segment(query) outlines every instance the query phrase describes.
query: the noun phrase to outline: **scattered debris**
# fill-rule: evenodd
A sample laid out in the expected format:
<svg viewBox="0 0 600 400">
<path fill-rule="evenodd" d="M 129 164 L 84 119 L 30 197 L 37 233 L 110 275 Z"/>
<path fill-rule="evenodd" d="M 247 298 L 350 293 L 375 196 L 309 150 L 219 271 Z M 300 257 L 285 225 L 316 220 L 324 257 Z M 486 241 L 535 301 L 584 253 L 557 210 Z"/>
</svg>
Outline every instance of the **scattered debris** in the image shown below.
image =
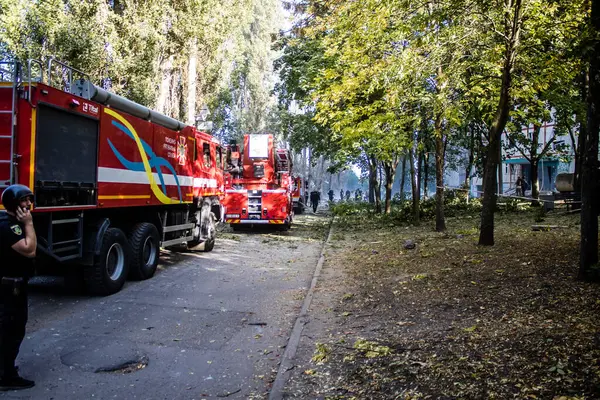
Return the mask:
<svg viewBox="0 0 600 400">
<path fill-rule="evenodd" d="M 111 373 L 118 373 L 127 374 L 138 371 L 144 368 L 148 365 L 149 361 L 148 357 L 144 356 L 137 360 L 131 360 L 112 366 L 98 368 L 93 372 L 98 373 L 102 373 L 106 372 Z"/>
<path fill-rule="evenodd" d="M 532 225 L 531 227 L 532 231 L 548 231 L 558 229 L 567 229 L 568 227 L 569 226 L 549 225 Z"/>
<path fill-rule="evenodd" d="M 310 312 L 320 327 L 311 324 L 306 331 L 317 343 L 303 349 L 298 371 L 293 374 L 286 388 L 286 392 L 298 394 L 295 398 L 368 398 L 374 400 L 432 398 L 494 398 L 567 399 L 600 398 L 600 323 L 597 317 L 600 307 L 598 285 L 577 281 L 577 270 L 579 234 L 576 215 L 549 213 L 545 217 L 553 228 L 542 235 L 531 234 L 532 212 L 502 212 L 495 217 L 495 247 L 477 246 L 477 216 L 462 216 L 448 223 L 448 241 L 441 241 L 428 222 L 408 228 L 416 240 L 404 241 L 404 249 L 415 249 L 417 241 L 426 247 L 428 258 L 417 252 L 398 251 L 398 236 L 406 234 L 405 226 L 382 226 L 375 218 L 347 217 L 333 228 L 349 237 L 333 249 L 324 268 L 325 273 L 343 274 L 343 279 L 318 291 L 322 305 Z M 374 235 L 383 243 L 373 245 Z"/>
<path fill-rule="evenodd" d="M 228 392 L 224 394 L 218 394 L 217 397 L 222 398 L 228 397 L 230 396 L 238 393 L 241 392 L 241 388 L 232 392 Z"/>
</svg>

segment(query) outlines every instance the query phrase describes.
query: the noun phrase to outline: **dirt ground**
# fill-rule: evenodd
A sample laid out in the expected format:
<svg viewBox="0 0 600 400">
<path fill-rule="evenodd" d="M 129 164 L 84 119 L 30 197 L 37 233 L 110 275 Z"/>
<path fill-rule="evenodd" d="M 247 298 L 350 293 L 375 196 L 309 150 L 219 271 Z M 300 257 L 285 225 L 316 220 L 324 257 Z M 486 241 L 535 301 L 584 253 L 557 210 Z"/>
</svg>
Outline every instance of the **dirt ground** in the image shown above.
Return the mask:
<svg viewBox="0 0 600 400">
<path fill-rule="evenodd" d="M 600 298 L 598 285 L 576 281 L 579 240 L 579 215 L 549 214 L 541 224 L 558 225 L 558 229 L 533 232 L 534 214 L 528 211 L 496 215 L 496 245 L 492 247 L 477 246 L 479 215 L 467 215 L 447 219 L 448 232 L 436 233 L 430 220 L 417 227 L 397 224 L 389 220 L 373 220 L 357 217 L 335 217 L 332 238 L 326 248 L 326 259 L 297 354 L 295 367 L 285 390 L 287 398 L 316 399 L 545 399 L 565 400 L 600 398 L 600 324 L 598 317 Z"/>
</svg>

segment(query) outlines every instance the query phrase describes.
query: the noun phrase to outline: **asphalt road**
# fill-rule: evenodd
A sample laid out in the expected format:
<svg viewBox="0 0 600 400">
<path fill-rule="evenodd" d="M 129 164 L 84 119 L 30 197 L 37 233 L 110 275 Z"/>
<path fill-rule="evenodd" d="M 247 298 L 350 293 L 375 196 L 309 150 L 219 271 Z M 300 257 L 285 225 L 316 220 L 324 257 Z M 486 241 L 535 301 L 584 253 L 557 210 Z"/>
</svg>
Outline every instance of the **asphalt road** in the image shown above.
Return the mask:
<svg viewBox="0 0 600 400">
<path fill-rule="evenodd" d="M 258 399 L 267 397 L 317 263 L 323 242 L 325 219 L 310 216 L 299 219 L 291 231 L 284 233 L 222 233 L 212 253 L 174 253 L 164 250 L 158 272 L 152 279 L 141 282 L 129 282 L 121 292 L 108 297 L 72 296 L 64 289 L 60 279 L 34 278 L 30 284 L 31 289 L 28 330 L 18 360 L 21 376 L 36 380 L 36 387 L 26 390 L 1 393 L 0 398 L 41 399 Z"/>
</svg>

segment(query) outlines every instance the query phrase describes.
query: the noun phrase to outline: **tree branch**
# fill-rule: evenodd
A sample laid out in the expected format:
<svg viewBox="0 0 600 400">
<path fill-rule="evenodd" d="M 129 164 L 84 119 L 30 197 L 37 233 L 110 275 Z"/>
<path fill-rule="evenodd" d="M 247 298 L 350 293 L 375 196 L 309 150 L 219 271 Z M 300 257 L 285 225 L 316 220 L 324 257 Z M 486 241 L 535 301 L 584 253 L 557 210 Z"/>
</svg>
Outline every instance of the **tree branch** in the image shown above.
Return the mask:
<svg viewBox="0 0 600 400">
<path fill-rule="evenodd" d="M 506 135 L 509 140 L 510 143 L 522 154 L 525 159 L 531 163 L 531 161 L 530 157 L 528 157 L 525 151 L 520 148 L 516 142 L 512 139 L 511 135 L 510 135 L 507 133 Z"/>
<path fill-rule="evenodd" d="M 546 144 L 542 150 L 539 154 L 537 158 L 539 161 L 544 156 L 549 149 L 551 145 L 555 140 L 556 136 L 553 136 Z"/>
<path fill-rule="evenodd" d="M 571 145 L 575 154 L 577 154 L 577 143 L 576 143 L 574 134 L 573 130 L 571 126 L 567 126 L 567 129 L 569 133 L 569 135 L 571 139 Z"/>
</svg>

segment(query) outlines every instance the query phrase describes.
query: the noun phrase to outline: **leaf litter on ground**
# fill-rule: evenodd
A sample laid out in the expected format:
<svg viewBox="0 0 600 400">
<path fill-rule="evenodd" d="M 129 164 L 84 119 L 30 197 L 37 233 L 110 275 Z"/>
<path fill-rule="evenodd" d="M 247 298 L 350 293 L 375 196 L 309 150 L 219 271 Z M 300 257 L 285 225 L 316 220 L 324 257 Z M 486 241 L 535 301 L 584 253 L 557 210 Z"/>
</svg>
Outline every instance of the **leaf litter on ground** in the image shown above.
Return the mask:
<svg viewBox="0 0 600 400">
<path fill-rule="evenodd" d="M 332 248 L 327 263 L 343 269 L 345 287 L 337 289 L 338 297 L 331 306 L 337 315 L 328 317 L 329 336 L 314 339 L 318 342 L 309 370 L 315 373 L 295 375 L 289 383 L 290 394 L 296 387 L 303 398 L 354 398 L 387 399 L 446 398 L 450 399 L 479 398 L 585 399 L 600 398 L 600 297 L 597 285 L 576 280 L 579 243 L 578 216 L 547 214 L 546 223 L 567 227 L 559 230 L 530 231 L 535 215 L 531 212 L 496 214 L 495 247 L 477 246 L 477 216 L 452 218 L 445 234 L 435 233 L 428 221 L 417 227 L 382 225 L 361 217 L 346 216 L 333 227 L 339 246 Z M 403 246 L 406 239 L 418 243 L 418 249 L 426 248 L 426 258 L 419 251 L 406 251 Z M 321 291 L 334 290 L 323 281 Z M 340 344 L 341 338 L 355 346 Z"/>
</svg>

